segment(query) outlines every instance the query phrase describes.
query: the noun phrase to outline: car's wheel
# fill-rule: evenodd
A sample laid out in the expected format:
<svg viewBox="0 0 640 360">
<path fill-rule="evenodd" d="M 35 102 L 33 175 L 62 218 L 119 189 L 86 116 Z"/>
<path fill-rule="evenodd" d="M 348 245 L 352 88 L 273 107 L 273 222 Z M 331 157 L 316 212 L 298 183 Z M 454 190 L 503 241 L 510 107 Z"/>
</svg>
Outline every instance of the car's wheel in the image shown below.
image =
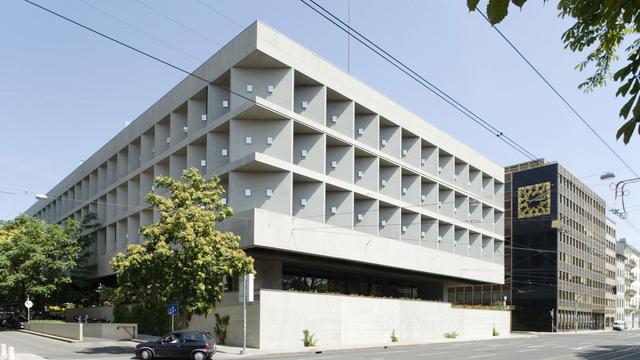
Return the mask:
<svg viewBox="0 0 640 360">
<path fill-rule="evenodd" d="M 198 351 L 194 353 L 193 354 L 193 360 L 203 360 L 207 359 L 207 355 L 205 353 Z"/>
<path fill-rule="evenodd" d="M 140 358 L 144 360 L 150 360 L 154 358 L 153 353 L 149 350 L 147 349 L 143 349 L 140 354 Z"/>
</svg>

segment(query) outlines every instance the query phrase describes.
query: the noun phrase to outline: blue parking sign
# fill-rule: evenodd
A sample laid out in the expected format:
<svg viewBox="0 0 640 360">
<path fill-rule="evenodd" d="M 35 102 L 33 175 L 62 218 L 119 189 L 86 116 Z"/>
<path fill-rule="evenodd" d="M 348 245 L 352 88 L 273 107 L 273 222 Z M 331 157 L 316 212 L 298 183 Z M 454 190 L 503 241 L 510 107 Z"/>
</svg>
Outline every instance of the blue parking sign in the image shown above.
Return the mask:
<svg viewBox="0 0 640 360">
<path fill-rule="evenodd" d="M 169 315 L 176 315 L 178 312 L 178 305 L 176 304 L 172 304 L 170 305 L 169 306 L 167 310 L 168 314 Z"/>
</svg>

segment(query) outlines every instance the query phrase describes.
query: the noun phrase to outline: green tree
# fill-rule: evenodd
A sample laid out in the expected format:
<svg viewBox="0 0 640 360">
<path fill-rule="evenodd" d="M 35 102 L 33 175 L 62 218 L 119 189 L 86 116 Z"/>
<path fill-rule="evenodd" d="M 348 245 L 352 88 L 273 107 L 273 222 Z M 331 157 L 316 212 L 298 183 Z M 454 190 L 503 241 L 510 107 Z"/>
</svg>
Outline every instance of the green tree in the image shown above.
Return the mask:
<svg viewBox="0 0 640 360">
<path fill-rule="evenodd" d="M 640 135 L 640 102 L 638 96 L 640 89 L 640 27 L 640 2 L 627 0 L 559 0 L 557 6 L 560 17 L 575 19 L 574 24 L 561 35 L 566 48 L 574 52 L 588 51 L 586 58 L 575 67 L 581 71 L 593 67 L 596 71 L 577 87 L 585 91 L 591 91 L 595 88 L 606 85 L 609 78 L 621 84 L 615 95 L 627 98 L 618 115 L 626 122 L 618 129 L 616 137 L 628 144 L 637 126 Z M 489 0 L 486 9 L 487 17 L 492 25 L 499 23 L 507 16 L 510 4 L 509 0 Z M 618 60 L 617 53 L 627 36 L 632 37 L 630 44 L 624 50 L 626 61 L 621 68 L 611 74 L 611 65 Z M 473 12 L 479 4 L 479 0 L 467 0 L 468 9 Z M 528 0 L 511 0 L 514 5 L 521 8 Z"/>
<path fill-rule="evenodd" d="M 144 306 L 160 306 L 163 310 L 167 304 L 175 302 L 179 305 L 183 328 L 193 315 L 207 315 L 222 298 L 224 276 L 236 275 L 244 272 L 253 273 L 253 259 L 240 250 L 240 238 L 236 234 L 216 230 L 217 223 L 232 215 L 232 210 L 220 199 L 225 190 L 219 185 L 219 178 L 205 180 L 196 168 L 191 168 L 178 180 L 167 177 L 155 177 L 155 188 L 168 190 L 168 197 L 153 192 L 146 195 L 146 201 L 158 211 L 160 216 L 158 223 L 143 227 L 141 233 L 145 241 L 139 244 L 129 244 L 126 254 L 119 253 L 112 259 L 111 264 L 117 276 L 120 301 L 135 302 Z"/>
<path fill-rule="evenodd" d="M 74 235 L 78 240 L 80 250 L 76 264 L 69 274 L 71 281 L 63 286 L 54 297 L 48 299 L 51 304 L 73 303 L 77 305 L 89 306 L 97 302 L 99 297 L 98 286 L 91 278 L 94 274 L 96 269 L 94 254 L 91 248 L 96 244 L 97 236 L 96 230 L 101 226 L 95 213 L 89 212 L 80 220 L 77 234 Z"/>
<path fill-rule="evenodd" d="M 43 221 L 22 214 L 13 220 L 0 222 L 0 297 L 6 301 L 21 304 L 26 300 L 27 295 L 43 298 L 51 296 L 62 286 L 71 282 L 70 273 L 77 263 L 81 247 L 78 242 L 78 234 L 80 227 L 77 221 L 69 220 L 62 225 L 48 224 Z"/>
</svg>

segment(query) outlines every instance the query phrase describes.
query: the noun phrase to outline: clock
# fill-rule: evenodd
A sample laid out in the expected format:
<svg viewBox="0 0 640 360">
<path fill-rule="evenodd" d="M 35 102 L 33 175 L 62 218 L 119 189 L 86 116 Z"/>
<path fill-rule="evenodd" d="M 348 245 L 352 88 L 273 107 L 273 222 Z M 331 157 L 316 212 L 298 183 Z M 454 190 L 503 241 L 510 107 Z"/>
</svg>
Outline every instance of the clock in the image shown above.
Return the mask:
<svg viewBox="0 0 640 360">
<path fill-rule="evenodd" d="M 525 186 L 518 188 L 518 219 L 529 218 L 551 214 L 551 183 L 549 182 L 542 183 Z"/>
</svg>

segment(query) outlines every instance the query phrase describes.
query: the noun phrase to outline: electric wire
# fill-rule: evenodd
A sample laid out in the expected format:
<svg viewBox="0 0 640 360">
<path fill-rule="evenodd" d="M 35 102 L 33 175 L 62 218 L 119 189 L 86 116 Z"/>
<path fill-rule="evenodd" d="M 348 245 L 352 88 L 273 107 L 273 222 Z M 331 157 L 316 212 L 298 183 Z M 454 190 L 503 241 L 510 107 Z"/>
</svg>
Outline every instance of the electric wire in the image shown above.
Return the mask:
<svg viewBox="0 0 640 360">
<path fill-rule="evenodd" d="M 319 8 L 314 7 L 305 0 L 300 0 L 301 2 L 362 44 L 378 55 L 386 61 L 413 79 L 419 84 L 479 125 L 500 139 L 508 145 L 529 159 L 534 160 L 539 158 L 530 152 L 525 148 L 498 129 L 442 90 L 437 86 L 418 73 L 372 41 L 313 0 L 308 0 Z"/>
<path fill-rule="evenodd" d="M 538 76 L 561 100 L 576 116 L 597 138 L 627 169 L 637 177 L 640 177 L 640 175 L 615 151 L 602 137 L 593 127 L 568 101 L 532 63 L 528 59 L 500 29 L 496 25 L 492 25 L 489 19 L 483 12 L 476 8 L 477 13 L 483 17 L 500 36 Z"/>
</svg>

